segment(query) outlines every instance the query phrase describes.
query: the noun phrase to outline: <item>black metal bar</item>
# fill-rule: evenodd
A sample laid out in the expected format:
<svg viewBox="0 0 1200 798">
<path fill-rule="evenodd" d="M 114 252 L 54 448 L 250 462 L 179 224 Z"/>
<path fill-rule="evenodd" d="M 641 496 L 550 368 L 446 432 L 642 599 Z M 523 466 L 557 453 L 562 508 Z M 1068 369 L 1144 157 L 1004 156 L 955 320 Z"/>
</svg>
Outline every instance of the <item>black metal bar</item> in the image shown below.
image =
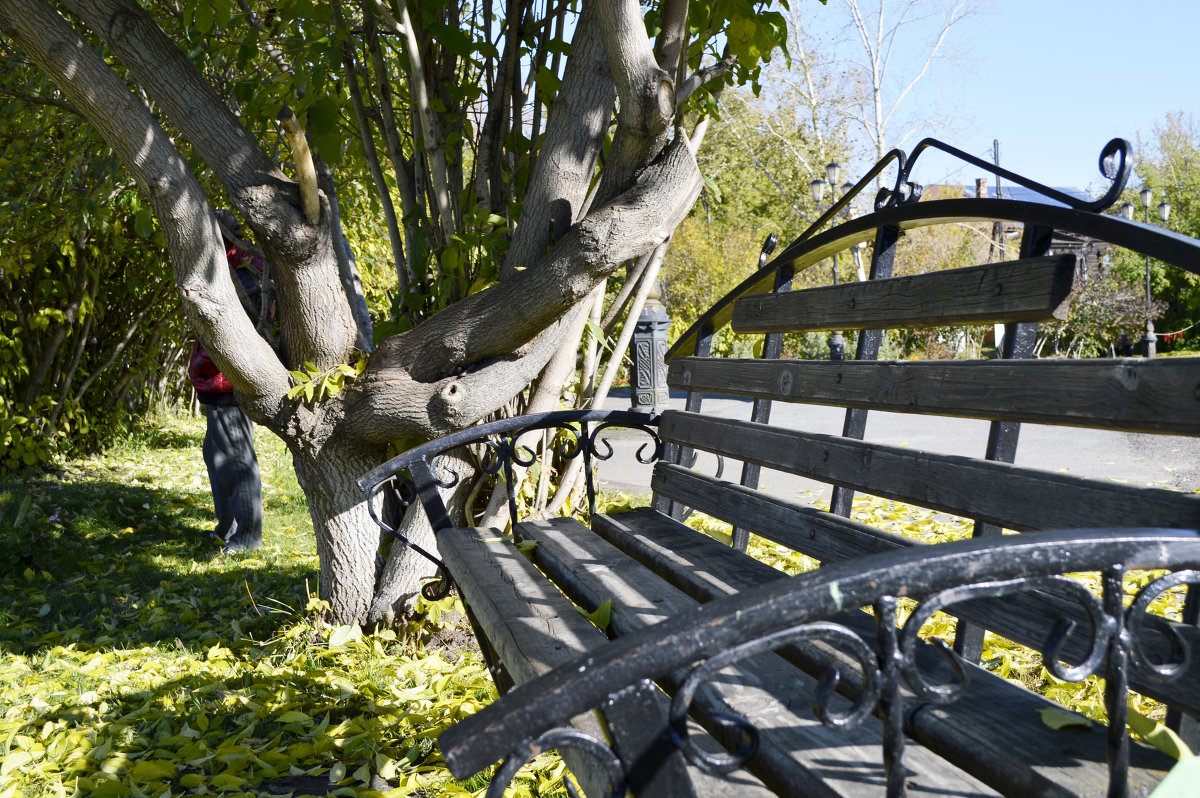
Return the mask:
<svg viewBox="0 0 1200 798">
<path fill-rule="evenodd" d="M 876 622 L 879 665 L 883 678 L 879 704 L 883 725 L 883 753 L 887 795 L 891 798 L 903 798 L 906 794 L 906 774 L 904 766 L 904 700 L 900 690 L 900 657 L 897 634 L 898 601 L 894 596 L 884 595 L 874 602 Z"/>
<path fill-rule="evenodd" d="M 896 249 L 900 236 L 900 228 L 894 225 L 878 228 L 876 232 L 869 280 L 886 279 L 893 277 Z M 877 360 L 884 334 L 883 330 L 864 330 L 860 332 L 856 360 Z M 846 411 L 842 433 L 844 437 L 863 440 L 869 411 L 863 409 L 851 408 Z M 832 489 L 830 503 L 830 512 L 845 517 L 851 516 L 854 493 L 852 489 L 834 485 Z"/>
<path fill-rule="evenodd" d="M 583 451 L 585 478 L 585 484 L 589 514 L 589 520 L 595 516 L 595 490 L 591 446 L 584 446 Z M 584 420 L 580 425 L 581 442 L 590 440 L 589 426 Z"/>
<path fill-rule="evenodd" d="M 409 464 L 408 468 L 421 503 L 434 530 L 452 528 L 453 524 L 438 489 L 440 483 L 426 459 L 420 458 Z"/>
<path fill-rule="evenodd" d="M 1108 735 L 1107 755 L 1110 777 L 1108 798 L 1128 798 L 1129 737 L 1126 731 L 1128 692 L 1128 654 L 1126 634 L 1113 634 L 1109 639 L 1105 683 L 1105 702 L 1108 715 Z M 1125 618 L 1123 580 L 1125 569 L 1122 563 L 1115 563 L 1102 573 L 1104 613 L 1111 619 L 1121 619 Z"/>
<path fill-rule="evenodd" d="M 567 410 L 507 418 L 452 433 L 409 450 L 391 459 L 357 480 L 360 489 L 368 490 L 410 467 L 413 462 L 422 460 L 429 461 L 441 454 L 466 445 L 479 443 L 494 436 L 502 436 L 538 429 L 561 427 L 586 421 L 596 423 L 647 429 L 658 425 L 657 415 L 624 410 Z"/>
<path fill-rule="evenodd" d="M 512 527 L 514 540 L 521 543 L 521 537 L 518 526 L 518 515 L 516 501 L 516 487 L 514 483 L 513 457 L 518 446 L 519 437 L 515 437 L 509 445 L 513 451 L 504 452 L 502 459 L 503 475 L 505 486 L 507 502 L 510 515 L 510 523 Z"/>
<path fill-rule="evenodd" d="M 990 425 L 985 454 L 987 460 L 1010 463 L 1015 462 L 1021 427 L 1019 422 L 992 421 Z M 1000 355 L 1002 359 L 1027 359 L 1034 356 L 1039 324 L 1031 323 L 1006 323 Z M 960 621 L 956 627 L 953 647 L 955 652 L 965 660 L 978 663 L 982 653 L 986 629 L 978 625 Z M 1030 225 L 1023 232 L 1020 258 L 1039 257 L 1049 254 L 1054 230 Z M 973 537 L 1001 536 L 1003 530 L 998 526 L 978 521 L 973 526 Z"/>
<path fill-rule="evenodd" d="M 779 359 L 782 353 L 783 334 L 779 333 L 770 333 L 765 336 L 762 359 L 767 360 Z M 752 406 L 751 421 L 758 423 L 768 423 L 770 418 L 772 403 L 770 399 L 755 399 Z M 753 463 L 743 463 L 740 484 L 747 487 L 757 488 L 759 483 L 761 467 Z M 791 288 L 793 273 L 790 266 L 783 266 L 776 272 L 773 292 L 778 293 L 788 292 Z M 749 530 L 734 526 L 732 533 L 732 546 L 740 551 L 746 551 L 749 543 Z M 759 268 L 765 266 L 768 257 L 774 249 L 778 239 L 777 234 L 771 233 L 764 243 L 760 253 Z"/>
<path fill-rule="evenodd" d="M 668 498 L 654 496 L 654 508 L 681 522 L 690 514 L 690 509 Z M 695 454 L 692 449 L 678 446 L 674 444 L 668 444 L 669 456 L 665 458 L 669 462 L 689 467 L 694 463 Z M 707 328 L 701 328 L 696 340 L 694 355 L 698 357 L 708 357 L 711 351 L 714 330 L 711 326 Z M 689 412 L 700 412 L 704 396 L 703 392 L 688 391 L 684 408 Z"/>
</svg>

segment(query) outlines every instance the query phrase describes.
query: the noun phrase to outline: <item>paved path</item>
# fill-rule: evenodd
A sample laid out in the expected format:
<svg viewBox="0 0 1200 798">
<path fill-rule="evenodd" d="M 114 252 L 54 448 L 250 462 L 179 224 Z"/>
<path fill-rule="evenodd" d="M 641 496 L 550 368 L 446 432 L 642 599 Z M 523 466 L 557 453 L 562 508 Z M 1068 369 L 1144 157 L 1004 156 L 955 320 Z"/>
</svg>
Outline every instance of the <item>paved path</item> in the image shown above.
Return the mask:
<svg viewBox="0 0 1200 798">
<path fill-rule="evenodd" d="M 1200 438 L 1191 438 L 1024 424 L 1021 431 L 1016 463 L 1081 476 L 1192 492 L 1200 491 Z M 868 417 L 866 440 L 942 453 L 980 457 L 985 452 L 989 422 L 978 420 L 873 412 Z M 618 431 L 608 436 L 615 452 L 613 459 L 600 465 L 600 480 L 607 488 L 637 494 L 649 494 L 651 466 L 638 463 L 634 454 L 647 438 L 636 432 Z M 805 431 L 840 434 L 844 416 L 843 409 L 776 402 L 772 411 L 772 424 Z M 762 488 L 777 496 L 810 500 L 829 494 L 827 485 L 787 474 L 764 470 Z M 731 398 L 707 398 L 702 411 L 707 415 L 744 419 L 750 418 L 751 401 Z M 696 465 L 703 473 L 716 474 L 716 458 L 702 454 Z M 606 405 L 610 409 L 628 407 L 628 396 L 613 396 Z M 724 478 L 736 481 L 740 476 L 740 464 L 727 465 Z M 671 408 L 683 409 L 683 393 L 671 396 Z"/>
</svg>

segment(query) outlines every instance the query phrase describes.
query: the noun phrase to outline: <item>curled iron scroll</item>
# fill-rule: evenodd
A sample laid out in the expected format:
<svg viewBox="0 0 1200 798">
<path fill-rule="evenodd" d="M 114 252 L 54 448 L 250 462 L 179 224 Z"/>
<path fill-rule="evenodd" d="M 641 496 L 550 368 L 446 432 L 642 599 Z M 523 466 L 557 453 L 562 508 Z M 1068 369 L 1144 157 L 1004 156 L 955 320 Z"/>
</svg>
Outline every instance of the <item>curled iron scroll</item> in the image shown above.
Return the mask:
<svg viewBox="0 0 1200 798">
<path fill-rule="evenodd" d="M 909 686 L 920 698 L 936 703 L 949 703 L 958 698 L 966 687 L 969 673 L 960 657 L 940 640 L 938 649 L 946 659 L 953 672 L 953 680 L 944 684 L 931 684 L 920 671 L 915 654 L 919 630 L 935 613 L 955 604 L 975 599 L 1002 597 L 1018 592 L 1044 590 L 1067 595 L 1085 609 L 1091 622 L 1092 632 L 1088 654 L 1081 663 L 1073 667 L 1063 665 L 1058 658 L 1063 645 L 1076 625 L 1073 621 L 1061 620 L 1047 640 L 1043 653 L 1046 666 L 1056 677 L 1066 681 L 1078 681 L 1095 672 L 1103 661 L 1108 641 L 1116 631 L 1116 621 L 1105 614 L 1101 602 L 1079 583 L 1060 575 L 1047 577 L 1014 579 L 959 586 L 936 593 L 919 604 L 905 624 L 899 640 L 902 671 Z"/>
<path fill-rule="evenodd" d="M 1168 681 L 1176 678 L 1187 670 L 1191 657 L 1191 647 L 1174 627 L 1164 622 L 1158 625 L 1158 630 L 1166 636 L 1171 645 L 1173 662 L 1164 664 L 1151 661 L 1144 649 L 1144 619 L 1151 603 L 1172 588 L 1188 584 L 1193 585 L 1200 584 L 1200 571 L 1187 570 L 1165 575 L 1151 582 L 1141 589 L 1126 612 L 1126 628 L 1129 634 L 1131 662 L 1137 670 L 1158 681 Z"/>
<path fill-rule="evenodd" d="M 579 431 L 570 425 L 557 427 L 561 433 L 569 433 L 569 435 L 564 434 L 561 440 L 557 441 L 554 445 L 554 449 L 562 459 L 567 460 L 573 459 L 577 457 L 583 452 L 584 440 Z"/>
<path fill-rule="evenodd" d="M 576 749 L 594 758 L 603 768 L 609 779 L 609 788 L 605 798 L 614 798 L 625 795 L 626 789 L 622 764 L 610 747 L 594 737 L 574 728 L 565 727 L 550 730 L 533 740 L 526 740 L 519 743 L 497 769 L 486 794 L 487 798 L 502 798 L 505 790 L 522 767 L 535 757 L 550 750 L 568 748 Z M 567 782 L 569 791 L 574 791 Z"/>
<path fill-rule="evenodd" d="M 605 422 L 598 425 L 589 436 L 587 443 L 591 456 L 602 461 L 610 459 L 614 453 L 613 447 L 606 438 L 601 437 L 601 433 L 611 428 L 618 428 L 635 429 L 643 432 L 650 436 L 654 447 L 648 456 L 643 453 L 651 443 L 642 444 L 637 451 L 636 457 L 639 462 L 645 464 L 653 463 L 661 457 L 663 444 L 657 433 L 650 427 L 643 425 L 636 425 L 613 422 Z"/>
<path fill-rule="evenodd" d="M 440 456 L 433 460 L 431 464 L 431 470 L 437 487 L 443 489 L 451 489 L 458 485 L 461 479 L 460 474 L 454 469 L 442 464 L 442 457 Z M 443 478 L 440 472 L 444 472 L 449 473 L 449 478 Z"/>
<path fill-rule="evenodd" d="M 448 595 L 452 586 L 452 580 L 444 562 L 434 555 L 415 543 L 380 517 L 376 498 L 381 489 L 394 482 L 392 489 L 403 507 L 409 507 L 415 502 L 418 494 L 414 484 L 408 477 L 397 474 L 377 486 L 367 500 L 368 511 L 377 526 L 403 546 L 416 552 L 437 566 L 436 578 L 422 586 L 421 593 L 428 601 L 437 601 Z M 455 473 L 455 481 L 446 487 L 452 487 L 458 480 Z"/>
<path fill-rule="evenodd" d="M 875 652 L 861 637 L 846 627 L 830 622 L 815 622 L 787 628 L 723 651 L 695 666 L 673 698 L 668 716 L 673 740 L 691 763 L 710 773 L 725 774 L 743 767 L 758 749 L 759 731 L 746 718 L 726 713 L 713 714 L 713 719 L 723 726 L 740 732 L 741 742 L 736 751 L 715 755 L 700 750 L 688 736 L 687 713 L 698 689 L 720 670 L 752 657 L 800 640 L 820 640 L 837 646 L 844 645 L 859 663 L 863 676 L 863 687 L 860 697 L 847 711 L 839 713 L 830 711 L 829 705 L 840 677 L 835 667 L 826 671 L 817 686 L 813 702 L 814 712 L 827 727 L 834 729 L 853 729 L 870 716 L 881 695 L 882 677 Z"/>
<path fill-rule="evenodd" d="M 899 205 L 914 199 L 902 197 L 904 187 L 914 187 L 909 178 L 913 168 L 920 155 L 927 149 L 936 149 L 993 174 L 1023 186 L 1073 209 L 1095 212 L 1100 212 L 1112 205 L 1121 195 L 1132 172 L 1132 144 L 1123 138 L 1115 138 L 1106 143 L 1099 157 L 1099 168 L 1103 178 L 1113 182 L 1103 196 L 1095 200 L 1085 200 L 1047 186 L 1015 173 L 935 139 L 927 138 L 917 144 L 899 170 L 893 196 L 884 204 Z"/>
</svg>

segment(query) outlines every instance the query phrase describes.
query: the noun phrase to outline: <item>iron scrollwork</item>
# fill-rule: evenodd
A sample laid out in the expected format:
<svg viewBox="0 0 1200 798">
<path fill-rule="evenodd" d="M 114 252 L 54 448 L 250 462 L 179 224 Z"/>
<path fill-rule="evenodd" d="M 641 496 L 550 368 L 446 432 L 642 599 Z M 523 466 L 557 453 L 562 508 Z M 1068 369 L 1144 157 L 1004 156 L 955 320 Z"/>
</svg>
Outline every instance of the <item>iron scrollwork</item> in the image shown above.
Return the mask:
<svg viewBox="0 0 1200 798">
<path fill-rule="evenodd" d="M 625 776 L 621 761 L 607 744 L 586 733 L 572 727 L 563 727 L 548 731 L 535 739 L 520 742 L 505 759 L 495 773 L 487 792 L 487 798 L 502 798 L 505 790 L 522 767 L 535 757 L 550 750 L 575 749 L 593 758 L 601 765 L 609 780 L 609 788 L 604 798 L 615 798 L 626 794 Z M 576 792 L 570 781 L 564 777 L 564 783 L 570 795 L 575 796 Z"/>
<path fill-rule="evenodd" d="M 1144 650 L 1144 620 L 1151 603 L 1170 589 L 1186 585 L 1200 585 L 1200 571 L 1185 570 L 1159 577 L 1143 587 L 1135 597 L 1127 611 L 1125 628 L 1128 632 L 1130 660 L 1135 669 L 1148 678 L 1164 682 L 1174 679 L 1187 670 L 1191 659 L 1191 648 L 1174 627 L 1163 624 L 1158 630 L 1166 636 L 1171 645 L 1174 661 L 1167 663 L 1154 663 Z"/>
<path fill-rule="evenodd" d="M 920 199 L 920 187 L 910 181 L 911 172 L 920 155 L 927 150 L 936 149 L 983 170 L 1025 187 L 1076 210 L 1099 212 L 1109 207 L 1120 197 L 1132 172 L 1132 144 L 1123 138 L 1114 138 L 1105 145 L 1099 157 L 1099 168 L 1102 176 L 1112 183 L 1103 196 L 1095 200 L 1085 200 L 1044 185 L 933 138 L 926 138 L 916 145 L 906 159 L 901 161 L 892 195 L 884 200 L 884 206 L 897 206 Z M 882 209 L 877 199 L 876 210 Z"/>
<path fill-rule="evenodd" d="M 827 727 L 837 730 L 852 730 L 874 714 L 904 713 L 903 700 L 888 706 L 881 696 L 893 675 L 901 675 L 917 700 L 944 705 L 962 697 L 970 681 L 970 669 L 962 658 L 940 640 L 933 640 L 952 672 L 948 683 L 935 684 L 921 672 L 917 655 L 920 629 L 937 613 L 961 603 L 990 598 L 1002 598 L 1021 592 L 1048 594 L 1067 598 L 1082 609 L 1082 620 L 1059 619 L 1041 648 L 1045 665 L 1056 678 L 1075 683 L 1104 670 L 1112 655 L 1123 660 L 1127 653 L 1131 667 L 1158 681 L 1168 681 L 1187 671 L 1191 656 L 1188 642 L 1172 627 L 1163 623 L 1153 630 L 1167 637 L 1171 651 L 1170 662 L 1154 662 L 1145 651 L 1146 616 L 1151 603 L 1171 588 L 1200 584 L 1200 571 L 1185 570 L 1157 578 L 1141 589 L 1128 607 L 1122 609 L 1118 597 L 1097 598 L 1084 584 L 1062 575 L 1006 579 L 959 585 L 933 593 L 917 604 L 903 626 L 894 626 L 894 615 L 880 614 L 877 607 L 896 598 L 885 594 L 876 600 L 880 636 L 894 642 L 876 648 L 850 629 L 831 622 L 809 622 L 735 645 L 694 666 L 672 700 L 668 717 L 670 739 L 692 764 L 713 774 L 725 774 L 743 768 L 759 747 L 760 731 L 746 718 L 731 714 L 712 714 L 712 722 L 734 732 L 739 744 L 722 755 L 702 751 L 688 736 L 687 713 L 698 690 L 719 671 L 756 655 L 802 640 L 819 640 L 833 645 L 856 659 L 863 678 L 856 702 L 847 711 L 834 715 L 828 706 L 842 676 L 834 667 L 825 672 L 816 687 L 812 710 Z M 1083 626 L 1088 638 L 1076 665 L 1066 664 L 1062 658 L 1065 642 Z M 1114 766 L 1114 779 L 1126 768 L 1127 752 Z M 1108 699 L 1124 706 L 1125 696 L 1113 694 Z M 1125 687 L 1107 684 L 1105 690 L 1122 692 Z M 885 653 L 890 647 L 898 653 L 894 660 Z M 887 763 L 890 770 L 900 765 L 899 761 Z"/>
<path fill-rule="evenodd" d="M 390 488 L 401 507 L 408 508 L 418 499 L 419 495 L 416 485 L 407 475 L 397 474 L 379 485 L 367 501 L 368 511 L 374 521 L 383 531 L 391 536 L 401 545 L 414 551 L 434 564 L 438 568 L 436 577 L 422 586 L 421 593 L 427 601 L 437 601 L 449 595 L 452 583 L 449 573 L 443 561 L 414 542 L 380 517 L 379 512 L 383 490 Z"/>
<path fill-rule="evenodd" d="M 834 645 L 845 644 L 858 663 L 863 677 L 861 695 L 848 710 L 838 713 L 830 711 L 830 703 L 841 677 L 836 667 L 827 668 L 816 688 L 812 706 L 814 712 L 824 725 L 835 730 L 854 729 L 870 717 L 881 695 L 882 675 L 874 650 L 857 634 L 844 626 L 829 622 L 814 622 L 787 628 L 725 650 L 695 666 L 673 698 L 668 715 L 671 739 L 691 763 L 711 774 L 726 774 L 742 768 L 758 749 L 760 733 L 747 719 L 730 713 L 713 715 L 714 722 L 739 732 L 742 742 L 735 751 L 720 755 L 709 754 L 695 745 L 688 735 L 687 713 L 697 691 L 709 679 L 723 669 L 754 656 L 800 641 L 823 641 Z"/>
</svg>

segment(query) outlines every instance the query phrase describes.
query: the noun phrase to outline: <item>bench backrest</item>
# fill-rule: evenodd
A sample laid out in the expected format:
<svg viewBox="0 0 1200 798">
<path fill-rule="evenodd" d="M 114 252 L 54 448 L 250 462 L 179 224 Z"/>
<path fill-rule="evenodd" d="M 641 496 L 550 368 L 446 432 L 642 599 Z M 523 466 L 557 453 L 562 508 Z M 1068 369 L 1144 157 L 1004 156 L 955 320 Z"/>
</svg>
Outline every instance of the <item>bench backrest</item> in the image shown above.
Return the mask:
<svg viewBox="0 0 1200 798">
<path fill-rule="evenodd" d="M 1054 233 L 1067 233 L 1126 248 L 1173 268 L 1200 274 L 1200 241 L 1087 208 L 980 198 L 901 202 L 897 190 L 872 213 L 802 237 L 708 311 L 668 352 L 670 388 L 688 392 L 686 410 L 662 413 L 659 432 L 667 451 L 653 473 L 654 507 L 680 520 L 696 510 L 732 525 L 732 545 L 745 550 L 751 532 L 825 563 L 920 543 L 850 518 L 856 491 L 972 520 L 974 536 L 1049 529 L 1128 527 L 1200 528 L 1200 495 L 1057 472 L 1053 461 L 1014 465 L 1022 423 L 1193 437 L 1200 435 L 1200 358 L 1035 359 L 1038 323 L 1067 318 L 1072 291 L 1084 279 L 1074 254 L 1053 251 Z M 992 223 L 1021 224 L 1020 256 L 1017 260 L 895 278 L 897 243 L 905 231 L 933 224 Z M 945 327 L 981 323 L 1005 325 L 999 358 L 877 361 L 885 329 Z M 974 438 L 953 454 L 865 439 L 870 411 L 981 419 L 990 422 L 986 444 Z M 985 608 L 975 623 L 959 623 L 956 649 L 977 659 L 984 626 L 1027 646 L 1041 646 L 1052 631 L 1052 612 L 1025 612 L 1014 606 Z M 794 275 L 866 240 L 873 245 L 869 280 L 789 291 Z M 860 331 L 854 360 L 780 359 L 784 332 Z M 757 489 L 763 468 L 784 472 L 831 485 L 829 512 Z M 841 433 L 805 431 L 770 422 L 773 402 L 845 407 Z M 709 357 L 712 335 L 727 323 L 739 334 L 766 334 L 759 359 Z M 743 419 L 703 416 L 705 395 L 753 399 Z M 1172 686 L 1172 702 L 1200 715 L 1200 679 L 1193 679 L 1195 689 Z M 1193 640 L 1200 603 L 1194 590 L 1186 603 L 1183 634 Z M 697 451 L 718 456 L 723 473 L 713 476 L 695 468 Z M 1139 689 L 1162 696 L 1154 685 L 1138 684 Z"/>
</svg>

